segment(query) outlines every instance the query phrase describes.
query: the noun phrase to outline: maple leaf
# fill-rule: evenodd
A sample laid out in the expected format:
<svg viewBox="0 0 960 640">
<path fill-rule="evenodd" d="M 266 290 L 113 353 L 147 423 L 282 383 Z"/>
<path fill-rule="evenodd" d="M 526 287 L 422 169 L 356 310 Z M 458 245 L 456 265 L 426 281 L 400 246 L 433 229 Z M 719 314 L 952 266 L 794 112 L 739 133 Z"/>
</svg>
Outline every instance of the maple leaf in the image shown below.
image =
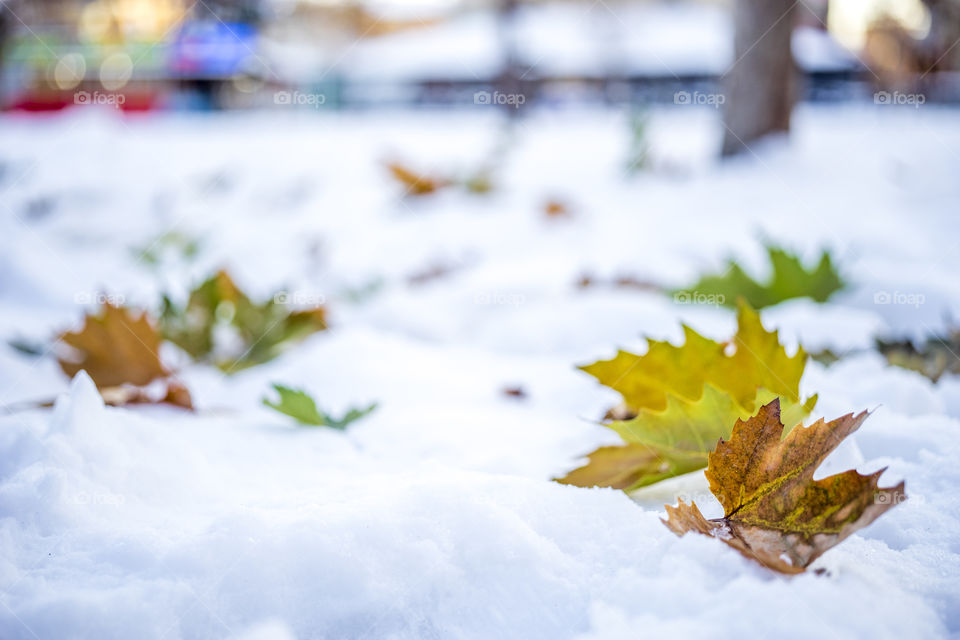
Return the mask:
<svg viewBox="0 0 960 640">
<path fill-rule="evenodd" d="M 288 344 L 301 340 L 314 332 L 326 329 L 326 312 L 322 306 L 292 311 L 277 301 L 278 295 L 262 303 L 255 303 L 238 287 L 226 272 L 221 270 L 191 291 L 185 308 L 177 308 L 169 298 L 165 297 L 160 318 L 164 336 L 196 359 L 213 361 L 218 367 L 229 372 L 265 362 L 279 355 Z M 223 327 L 232 330 L 237 342 L 225 353 L 218 343 L 218 335 Z"/>
<path fill-rule="evenodd" d="M 273 389 L 279 394 L 279 401 L 273 402 L 267 398 L 263 398 L 263 404 L 277 411 L 293 418 L 303 425 L 325 426 L 340 430 L 345 430 L 349 424 L 369 414 L 377 408 L 376 402 L 362 409 L 352 408 L 341 418 L 337 419 L 322 411 L 318 408 L 314 399 L 304 391 L 290 388 L 279 384 L 272 384 Z"/>
<path fill-rule="evenodd" d="M 602 447 L 589 454 L 587 464 L 572 471 L 558 481 L 563 484 L 587 487 L 601 486 L 632 491 L 672 477 L 692 472 L 707 466 L 709 453 L 717 439 L 730 436 L 731 428 L 735 421 L 752 415 L 753 410 L 739 405 L 727 394 L 708 384 L 704 386 L 701 398 L 692 402 L 673 395 L 668 396 L 668 406 L 662 411 L 643 410 L 633 419 L 604 423 L 624 439 L 625 445 Z M 816 395 L 803 402 L 786 403 L 788 414 L 799 422 L 811 411 L 816 402 Z M 758 403 L 777 397 L 770 392 L 761 388 L 755 399 Z"/>
<path fill-rule="evenodd" d="M 816 395 L 802 402 L 799 396 L 799 384 L 806 363 L 806 356 L 801 347 L 794 356 L 788 356 L 775 331 L 769 332 L 764 329 L 757 312 L 742 304 L 738 316 L 738 331 L 730 343 L 717 343 L 684 326 L 686 341 L 682 346 L 651 340 L 647 353 L 641 356 L 622 351 L 613 359 L 581 367 L 602 383 L 620 392 L 627 407 L 615 410 L 633 417 L 604 423 L 623 438 L 625 446 L 603 447 L 588 455 L 588 463 L 568 474 L 558 482 L 580 486 L 601 486 L 632 490 L 705 467 L 708 455 L 718 438 L 728 437 L 735 420 L 752 416 L 756 407 L 778 396 L 783 397 L 788 415 L 799 423 L 816 404 Z"/>
<path fill-rule="evenodd" d="M 683 326 L 685 341 L 681 347 L 665 341 L 648 340 L 648 351 L 642 356 L 619 350 L 615 358 L 580 367 L 603 384 L 621 393 L 627 406 L 635 410 L 646 408 L 656 410 L 665 409 L 667 392 L 691 400 L 699 399 L 705 384 L 709 383 L 733 396 L 740 405 L 752 409 L 752 402 L 758 388 L 764 388 L 795 401 L 799 399 L 798 389 L 807 357 L 801 346 L 793 356 L 788 356 L 779 339 L 777 331 L 768 332 L 763 327 L 758 313 L 745 304 L 741 304 L 738 313 L 738 331 L 729 343 L 720 343 L 704 337 L 688 326 Z M 727 350 L 732 345 L 735 353 L 728 355 Z"/>
<path fill-rule="evenodd" d="M 111 404 L 124 404 L 150 402 L 165 402 L 192 409 L 189 393 L 183 385 L 168 379 L 172 374 L 162 363 L 159 357 L 160 336 L 145 312 L 137 313 L 130 309 L 105 303 L 97 315 L 87 314 L 83 328 L 77 332 L 64 332 L 58 339 L 70 349 L 57 354 L 57 359 L 64 373 L 72 377 L 81 370 L 85 370 Z M 156 399 L 141 388 L 157 380 L 164 380 L 167 389 Z"/>
<path fill-rule="evenodd" d="M 647 479 L 659 475 L 663 466 L 661 457 L 654 448 L 642 443 L 633 443 L 624 445 L 600 447 L 588 455 L 588 463 L 571 471 L 562 478 L 555 479 L 558 483 L 582 487 L 604 487 L 624 490 L 628 491 L 643 486 Z M 678 461 L 677 466 L 683 465 L 683 461 Z"/>
<path fill-rule="evenodd" d="M 677 507 L 667 506 L 666 526 L 679 535 L 692 531 L 715 537 L 769 568 L 786 573 L 800 573 L 819 556 L 905 499 L 903 482 L 894 487 L 878 488 L 878 481 L 884 469 L 866 476 L 850 470 L 818 480 L 813 479 L 815 471 L 827 456 L 866 419 L 868 413 L 848 414 L 830 422 L 821 419 L 808 427 L 798 425 L 783 437 L 779 400 L 772 400 L 748 420 L 738 420 L 729 439 L 721 439 L 710 456 L 706 475 L 712 492 L 724 507 L 724 518 L 706 520 L 695 504 L 680 502 Z"/>
<path fill-rule="evenodd" d="M 143 311 L 139 315 L 128 309 L 104 303 L 98 315 L 86 315 L 83 329 L 78 332 L 66 332 L 59 336 L 60 341 L 74 349 L 76 353 L 65 353 L 58 355 L 58 362 L 65 373 L 72 377 L 81 370 L 86 370 L 97 386 L 101 388 L 129 384 L 143 386 L 158 378 L 166 377 L 169 373 L 158 358 L 160 338 Z"/>
<path fill-rule="evenodd" d="M 759 283 L 751 277 L 734 261 L 729 261 L 722 274 L 704 275 L 696 284 L 673 292 L 675 297 L 690 296 L 694 300 L 702 296 L 728 306 L 734 306 L 740 298 L 756 309 L 774 305 L 789 299 L 807 297 L 819 302 L 826 302 L 832 294 L 842 289 L 845 285 L 833 263 L 830 253 L 824 250 L 816 266 L 808 270 L 798 256 L 779 247 L 768 244 L 766 248 L 772 273 L 767 283 Z"/>
</svg>

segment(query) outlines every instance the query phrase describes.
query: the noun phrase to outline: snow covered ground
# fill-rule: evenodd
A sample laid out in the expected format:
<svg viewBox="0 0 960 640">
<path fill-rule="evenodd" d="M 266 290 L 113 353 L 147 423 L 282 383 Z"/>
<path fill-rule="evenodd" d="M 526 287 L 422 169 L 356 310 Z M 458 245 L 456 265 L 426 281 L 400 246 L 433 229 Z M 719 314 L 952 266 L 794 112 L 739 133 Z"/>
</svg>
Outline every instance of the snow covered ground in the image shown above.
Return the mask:
<svg viewBox="0 0 960 640">
<path fill-rule="evenodd" d="M 630 179 L 624 175 L 628 138 L 625 114 L 596 111 L 538 113 L 509 127 L 493 111 L 333 115 L 273 113 L 119 119 L 109 112 L 71 112 L 50 119 L 1 119 L 0 336 L 39 341 L 76 324 L 99 291 L 124 296 L 127 303 L 155 308 L 162 290 L 181 293 L 220 266 L 260 298 L 279 290 L 327 299 L 333 326 L 270 363 L 227 377 L 168 352 L 201 409 L 196 415 L 166 408 L 106 409 L 88 378 L 65 379 L 54 362 L 0 348 L 0 404 L 58 397 L 55 409 L 7 411 L 0 419 L 0 638 L 625 638 L 671 636 L 939 638 L 960 633 L 960 381 L 949 376 L 935 385 L 866 351 L 875 336 L 923 335 L 960 316 L 957 162 L 960 158 L 960 111 L 869 106 L 800 108 L 790 145 L 771 144 L 724 166 L 713 161 L 720 130 L 715 110 L 690 107 L 651 113 L 652 170 Z M 909 500 L 814 563 L 827 572 L 782 578 L 706 537 L 677 538 L 659 522 L 663 504 L 692 496 L 710 518 L 721 513 L 700 472 L 651 487 L 632 500 L 621 492 L 560 486 L 549 479 L 574 467 L 580 455 L 618 437 L 595 422 L 616 397 L 573 368 L 624 347 L 643 349 L 642 335 L 679 340 L 681 320 L 715 338 L 728 338 L 736 323 L 729 309 L 677 305 L 659 293 L 574 285 L 585 272 L 600 280 L 626 274 L 668 285 L 683 285 L 732 256 L 760 271 L 763 238 L 775 239 L 813 258 L 821 247 L 832 248 L 853 288 L 825 306 L 796 300 L 763 312 L 789 344 L 850 354 L 832 367 L 809 364 L 803 390 L 821 393 L 816 417 L 874 409 L 863 428 L 830 458 L 821 473 L 888 466 L 883 485 L 906 477 Z M 381 408 L 345 433 L 298 427 L 259 404 L 272 381 L 306 388 L 332 413 L 376 399 Z M 389 179 L 381 160 L 399 157 L 426 172 L 466 172 L 495 157 L 497 189 L 486 197 L 451 191 L 414 201 Z M 171 228 L 203 242 L 195 261 L 169 257 L 158 270 L 138 256 Z M 570 219 L 548 219 L 542 207 L 549 198 L 569 203 Z M 451 273 L 416 285 L 409 278 L 439 266 Z M 523 386 L 527 399 L 508 398 L 502 389 Z M 890 293 L 894 304 L 875 304 L 880 292 Z"/>
</svg>

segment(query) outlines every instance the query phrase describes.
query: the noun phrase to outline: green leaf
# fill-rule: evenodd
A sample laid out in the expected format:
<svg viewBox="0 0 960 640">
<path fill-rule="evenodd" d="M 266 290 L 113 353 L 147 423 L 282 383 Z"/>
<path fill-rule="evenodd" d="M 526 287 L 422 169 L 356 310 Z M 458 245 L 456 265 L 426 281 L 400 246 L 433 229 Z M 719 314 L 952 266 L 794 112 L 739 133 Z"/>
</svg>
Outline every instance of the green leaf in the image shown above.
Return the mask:
<svg viewBox="0 0 960 640">
<path fill-rule="evenodd" d="M 277 301 L 283 297 L 279 294 L 262 303 L 254 303 L 233 281 L 225 271 L 220 271 L 197 287 L 190 293 L 186 306 L 180 309 L 165 295 L 159 323 L 165 339 L 177 345 L 197 360 L 211 362 L 229 374 L 273 359 L 290 345 L 326 328 L 325 310 L 322 306 L 301 310 L 292 310 Z M 225 349 L 218 341 L 224 330 L 233 334 L 234 340 Z"/>
<path fill-rule="evenodd" d="M 342 418 L 338 419 L 332 418 L 329 414 L 323 413 L 322 415 L 325 417 L 327 426 L 341 430 L 345 430 L 349 424 L 366 416 L 378 408 L 377 403 L 372 403 L 367 406 L 362 408 L 350 408 Z"/>
<path fill-rule="evenodd" d="M 263 404 L 277 411 L 293 418 L 303 425 L 324 426 L 340 430 L 345 430 L 349 424 L 368 415 L 377 408 L 377 404 L 373 403 L 364 408 L 351 408 L 342 418 L 336 419 L 318 408 L 314 399 L 304 391 L 290 388 L 279 384 L 272 384 L 273 389 L 279 394 L 279 401 L 273 403 L 267 398 L 263 398 Z"/>
<path fill-rule="evenodd" d="M 723 273 L 705 275 L 696 283 L 688 287 L 673 291 L 675 299 L 695 301 L 700 299 L 714 301 L 722 305 L 732 307 L 741 299 L 756 309 L 774 305 L 789 299 L 806 297 L 818 302 L 825 302 L 836 292 L 844 288 L 845 284 L 833 263 L 830 253 L 823 251 L 817 265 L 809 270 L 805 267 L 798 256 L 774 245 L 769 244 L 766 248 L 772 273 L 767 283 L 759 283 L 741 269 L 735 261 L 729 261 Z"/>
</svg>

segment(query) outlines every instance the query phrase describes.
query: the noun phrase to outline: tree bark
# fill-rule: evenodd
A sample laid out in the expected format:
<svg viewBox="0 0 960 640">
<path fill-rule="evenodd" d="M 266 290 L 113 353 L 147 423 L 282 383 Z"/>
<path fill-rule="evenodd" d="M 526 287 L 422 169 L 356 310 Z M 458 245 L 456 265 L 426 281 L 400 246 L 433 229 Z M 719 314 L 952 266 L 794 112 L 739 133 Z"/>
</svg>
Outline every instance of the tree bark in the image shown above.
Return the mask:
<svg viewBox="0 0 960 640">
<path fill-rule="evenodd" d="M 789 131 L 791 112 L 794 100 L 795 71 L 791 49 L 791 39 L 796 13 L 796 0 L 736 0 L 734 11 L 735 33 L 735 61 L 722 78 L 725 96 L 724 119 L 725 130 L 722 151 L 722 156 L 730 156 L 748 150 L 750 143 L 768 134 Z"/>
</svg>

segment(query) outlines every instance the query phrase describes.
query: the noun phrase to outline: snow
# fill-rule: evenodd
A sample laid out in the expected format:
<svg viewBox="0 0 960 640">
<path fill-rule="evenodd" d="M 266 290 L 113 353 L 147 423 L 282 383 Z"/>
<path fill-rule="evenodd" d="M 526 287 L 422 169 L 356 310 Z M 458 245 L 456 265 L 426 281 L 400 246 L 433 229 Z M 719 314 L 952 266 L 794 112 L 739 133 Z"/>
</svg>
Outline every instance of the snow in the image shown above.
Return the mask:
<svg viewBox="0 0 960 640">
<path fill-rule="evenodd" d="M 873 338 L 939 330 L 960 313 L 960 285 L 957 281 L 955 149 L 960 145 L 960 113 L 939 108 L 800 107 L 793 138 L 721 166 L 712 160 L 720 129 L 714 110 L 682 107 L 651 112 L 652 171 L 628 180 L 622 171 L 628 140 L 625 114 L 602 111 L 537 112 L 509 128 L 493 110 L 430 113 L 298 114 L 258 113 L 121 119 L 110 112 L 74 111 L 48 119 L 1 119 L 4 209 L 0 224 L 0 336 L 42 340 L 78 322 L 91 294 L 123 294 L 129 304 L 155 305 L 162 290 L 179 292 L 222 265 L 258 298 L 283 290 L 326 297 L 334 326 L 270 363 L 229 376 L 189 363 L 177 374 L 195 392 L 196 416 L 168 408 L 105 408 L 86 375 L 67 381 L 53 362 L 0 349 L 0 403 L 57 398 L 56 408 L 6 411 L 0 419 L 0 638 L 627 638 L 642 634 L 934 638 L 960 633 L 960 383 L 950 375 L 936 385 L 914 373 L 889 367 L 869 350 Z M 763 271 L 761 238 L 773 238 L 812 259 L 829 246 L 853 287 L 824 306 L 795 300 L 763 312 L 787 343 L 849 354 L 831 367 L 810 363 L 802 391 L 821 394 L 816 417 L 872 410 L 862 429 L 828 459 L 820 473 L 886 468 L 885 485 L 906 478 L 909 499 L 815 562 L 824 574 L 778 577 L 707 536 L 676 537 L 660 523 L 664 504 L 692 498 L 708 518 L 721 514 L 699 472 L 647 488 L 632 500 L 618 491 L 569 488 L 548 481 L 617 436 L 594 422 L 617 398 L 573 367 L 624 348 L 643 349 L 642 335 L 679 341 L 681 321 L 712 337 L 727 338 L 736 326 L 730 310 L 674 304 L 667 296 L 602 286 L 580 291 L 574 283 L 585 271 L 606 280 L 624 274 L 677 286 L 735 256 L 759 277 Z M 453 191 L 422 200 L 403 199 L 379 162 L 397 156 L 426 171 L 463 172 L 488 158 L 500 137 L 511 140 L 488 198 Z M 381 408 L 343 433 L 297 427 L 259 404 L 273 381 L 304 387 L 331 413 L 377 400 Z M 196 262 L 168 260 L 159 272 L 136 260 L 137 252 L 170 228 L 202 240 Z M 407 276 L 440 264 L 456 267 L 448 276 L 414 286 Z M 540 209 L 549 197 L 570 202 L 571 218 L 550 221 Z M 876 291 L 923 294 L 922 304 L 875 303 Z M 362 302 L 350 302 L 344 292 L 378 281 L 381 287 Z M 511 384 L 525 388 L 525 401 L 501 394 Z M 46 214 L 29 205 L 44 198 L 54 202 Z"/>
</svg>

